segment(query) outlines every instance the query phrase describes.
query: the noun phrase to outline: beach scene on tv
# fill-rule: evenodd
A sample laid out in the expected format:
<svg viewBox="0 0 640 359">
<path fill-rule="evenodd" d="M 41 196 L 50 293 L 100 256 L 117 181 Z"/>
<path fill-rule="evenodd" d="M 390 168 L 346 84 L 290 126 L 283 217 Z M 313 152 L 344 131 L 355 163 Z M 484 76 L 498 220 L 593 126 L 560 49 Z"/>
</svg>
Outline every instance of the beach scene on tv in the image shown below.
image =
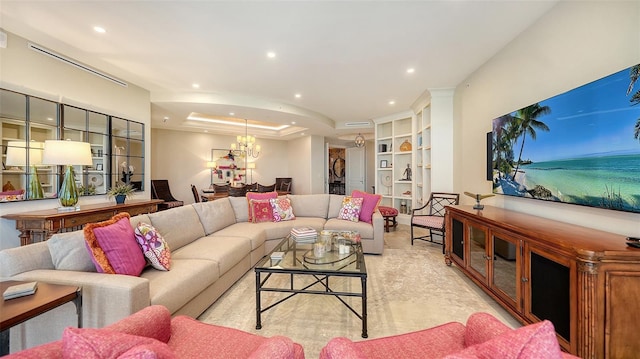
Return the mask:
<svg viewBox="0 0 640 359">
<path fill-rule="evenodd" d="M 499 194 L 590 206 L 594 207 L 640 213 L 640 63 L 611 75 L 551 98 L 528 106 L 497 118 L 493 120 L 492 148 L 493 192 Z"/>
</svg>

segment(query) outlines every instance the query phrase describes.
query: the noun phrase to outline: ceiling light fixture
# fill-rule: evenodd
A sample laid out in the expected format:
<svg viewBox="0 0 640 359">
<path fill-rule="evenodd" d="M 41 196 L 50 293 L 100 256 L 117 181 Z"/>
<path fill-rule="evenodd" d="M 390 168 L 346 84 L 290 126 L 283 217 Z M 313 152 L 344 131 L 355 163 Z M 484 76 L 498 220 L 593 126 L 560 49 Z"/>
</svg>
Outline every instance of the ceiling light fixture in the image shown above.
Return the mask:
<svg viewBox="0 0 640 359">
<path fill-rule="evenodd" d="M 249 124 L 245 124 L 238 122 L 226 120 L 207 118 L 200 117 L 193 114 L 186 118 L 189 120 L 204 122 L 216 123 L 221 124 L 235 126 L 245 126 L 253 128 L 270 130 L 273 131 L 279 131 L 289 127 L 291 125 L 269 126 L 265 125 Z"/>
<path fill-rule="evenodd" d="M 261 147 L 260 145 L 255 144 L 256 138 L 253 136 L 248 135 L 248 122 L 245 118 L 245 136 L 238 135 L 236 139 L 238 143 L 232 143 L 230 147 L 232 151 L 239 150 L 246 153 L 247 158 L 250 156 L 254 158 L 258 157 L 260 153 Z"/>
<path fill-rule="evenodd" d="M 106 31 L 103 27 L 97 26 L 96 26 L 92 29 L 95 29 L 93 30 L 99 33 L 106 33 Z"/>
<path fill-rule="evenodd" d="M 391 100 L 387 103 L 390 105 L 395 105 L 395 100 Z"/>
<path fill-rule="evenodd" d="M 229 112 L 230 117 L 231 116 L 234 116 L 236 114 L 233 112 Z"/>
<path fill-rule="evenodd" d="M 301 98 L 301 94 L 297 93 L 296 95 L 295 93 L 295 98 Z"/>
<path fill-rule="evenodd" d="M 276 53 L 272 51 L 268 51 L 270 52 L 267 52 L 267 57 L 270 58 L 274 58 L 276 57 Z"/>
<path fill-rule="evenodd" d="M 364 136 L 361 135 L 361 133 L 357 133 L 359 134 L 355 137 L 355 146 L 359 148 L 365 146 L 365 140 Z"/>
<path fill-rule="evenodd" d="M 200 85 L 196 83 L 192 84 L 192 87 L 196 89 L 199 89 L 200 87 Z"/>
<path fill-rule="evenodd" d="M 415 69 L 413 68 L 409 68 L 405 71 L 410 74 L 411 74 L 415 72 Z"/>
</svg>

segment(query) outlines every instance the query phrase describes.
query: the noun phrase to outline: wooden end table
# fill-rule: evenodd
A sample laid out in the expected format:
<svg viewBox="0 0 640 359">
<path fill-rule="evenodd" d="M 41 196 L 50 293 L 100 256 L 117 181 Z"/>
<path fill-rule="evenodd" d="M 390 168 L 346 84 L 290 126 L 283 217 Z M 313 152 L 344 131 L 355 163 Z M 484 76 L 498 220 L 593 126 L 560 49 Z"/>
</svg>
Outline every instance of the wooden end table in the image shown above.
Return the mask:
<svg viewBox="0 0 640 359">
<path fill-rule="evenodd" d="M 38 286 L 35 294 L 8 300 L 4 300 L 0 301 L 0 356 L 9 354 L 9 329 L 14 326 L 40 315 L 50 310 L 69 302 L 74 302 L 76 307 L 78 323 L 78 328 L 82 328 L 82 291 L 81 287 L 65 285 L 50 284 L 38 280 Z M 0 292 L 3 293 L 10 286 L 25 283 L 25 281 L 4 281 L 0 283 Z"/>
</svg>

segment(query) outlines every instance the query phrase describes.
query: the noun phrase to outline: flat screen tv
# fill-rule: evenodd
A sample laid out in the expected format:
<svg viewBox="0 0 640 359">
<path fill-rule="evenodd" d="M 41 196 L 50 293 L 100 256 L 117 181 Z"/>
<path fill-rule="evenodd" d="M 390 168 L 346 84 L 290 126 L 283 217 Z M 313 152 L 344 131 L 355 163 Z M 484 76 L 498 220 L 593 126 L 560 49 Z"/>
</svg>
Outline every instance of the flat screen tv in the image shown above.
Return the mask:
<svg viewBox="0 0 640 359">
<path fill-rule="evenodd" d="M 640 212 L 640 64 L 582 86 L 499 117 L 493 120 L 491 160 L 493 188 L 493 193 L 639 213 Z"/>
</svg>

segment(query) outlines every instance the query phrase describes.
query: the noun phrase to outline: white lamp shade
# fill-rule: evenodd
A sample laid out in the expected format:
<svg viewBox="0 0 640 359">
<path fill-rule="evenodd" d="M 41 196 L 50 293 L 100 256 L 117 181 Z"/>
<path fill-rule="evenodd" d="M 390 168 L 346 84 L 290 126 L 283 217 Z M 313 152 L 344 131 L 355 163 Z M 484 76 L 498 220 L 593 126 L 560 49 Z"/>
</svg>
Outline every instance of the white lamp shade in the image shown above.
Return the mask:
<svg viewBox="0 0 640 359">
<path fill-rule="evenodd" d="M 210 161 L 208 162 L 207 163 L 207 168 L 215 168 L 217 167 L 217 163 L 214 161 Z"/>
<path fill-rule="evenodd" d="M 42 163 L 46 165 L 92 165 L 92 158 L 90 146 L 88 142 L 69 141 L 59 140 L 46 140 L 44 144 L 44 149 Z"/>
<path fill-rule="evenodd" d="M 13 166 L 40 165 L 42 162 L 44 143 L 35 141 L 28 142 L 29 150 L 29 163 L 27 163 L 27 142 L 23 141 L 9 141 L 7 144 L 6 165 Z"/>
<path fill-rule="evenodd" d="M 247 168 L 250 169 L 254 169 L 256 168 L 256 164 L 255 162 L 251 162 L 247 164 Z"/>
</svg>

